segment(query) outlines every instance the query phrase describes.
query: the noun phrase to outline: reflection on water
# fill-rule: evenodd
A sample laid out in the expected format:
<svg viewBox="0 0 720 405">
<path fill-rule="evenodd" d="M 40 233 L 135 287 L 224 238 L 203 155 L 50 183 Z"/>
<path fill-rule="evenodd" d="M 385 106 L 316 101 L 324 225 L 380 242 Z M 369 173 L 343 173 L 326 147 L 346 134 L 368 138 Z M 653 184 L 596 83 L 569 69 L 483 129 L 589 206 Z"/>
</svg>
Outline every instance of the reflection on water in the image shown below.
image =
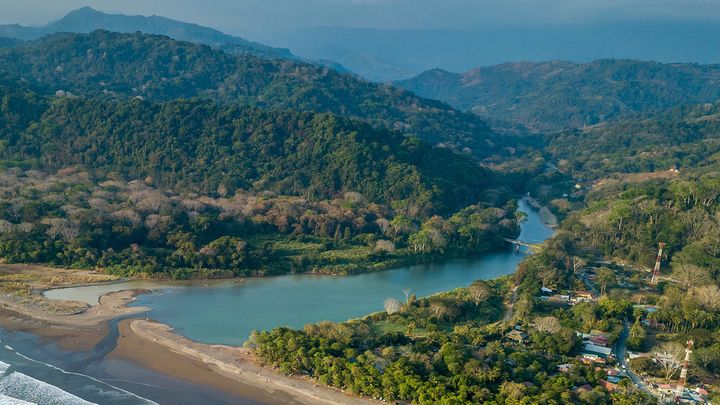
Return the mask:
<svg viewBox="0 0 720 405">
<path fill-rule="evenodd" d="M 152 307 L 151 317 L 174 327 L 181 334 L 200 342 L 240 345 L 246 340 L 252 330 L 264 330 L 279 326 L 301 327 L 308 323 L 325 320 L 342 321 L 382 310 L 382 301 L 388 297 L 402 298 L 402 288 L 411 288 L 418 297 L 465 286 L 478 279 L 490 279 L 513 273 L 519 263 L 528 252 L 524 247 L 519 253 L 512 250 L 488 254 L 476 259 L 410 266 L 388 271 L 341 277 L 333 276 L 303 275 L 246 279 L 243 284 L 221 281 L 206 287 L 201 284 L 136 282 L 55 290 L 47 293 L 50 298 L 79 300 L 92 303 L 107 292 L 130 288 L 158 289 L 155 293 L 140 296 L 134 305 Z M 522 224 L 519 240 L 538 244 L 552 235 L 552 230 L 542 224 L 536 210 L 521 199 L 519 209 L 527 214 L 527 221 Z"/>
</svg>

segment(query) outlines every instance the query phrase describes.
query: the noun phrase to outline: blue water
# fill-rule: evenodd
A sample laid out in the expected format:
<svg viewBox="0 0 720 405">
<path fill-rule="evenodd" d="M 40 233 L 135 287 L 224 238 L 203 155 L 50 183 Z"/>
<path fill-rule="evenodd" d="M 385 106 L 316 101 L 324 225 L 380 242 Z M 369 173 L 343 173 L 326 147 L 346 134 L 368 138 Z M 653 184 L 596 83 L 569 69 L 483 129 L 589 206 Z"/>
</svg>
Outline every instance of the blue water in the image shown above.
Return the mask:
<svg viewBox="0 0 720 405">
<path fill-rule="evenodd" d="M 519 253 L 508 247 L 507 251 L 488 254 L 476 259 L 410 266 L 388 271 L 341 277 L 334 276 L 296 275 L 271 278 L 252 278 L 240 284 L 230 282 L 206 288 L 195 286 L 175 287 L 139 297 L 135 305 L 151 307 L 150 317 L 174 327 L 177 332 L 198 342 L 236 345 L 241 345 L 253 330 L 265 330 L 280 326 L 299 328 L 306 324 L 325 320 L 342 321 L 383 310 L 383 302 L 387 297 L 403 298 L 402 288 L 410 288 L 419 297 L 465 286 L 478 279 L 490 279 L 513 273 L 528 251 L 523 248 Z M 537 244 L 550 237 L 553 231 L 542 224 L 536 210 L 524 201 L 519 201 L 519 209 L 527 214 L 527 220 L 521 226 L 520 240 Z"/>
</svg>

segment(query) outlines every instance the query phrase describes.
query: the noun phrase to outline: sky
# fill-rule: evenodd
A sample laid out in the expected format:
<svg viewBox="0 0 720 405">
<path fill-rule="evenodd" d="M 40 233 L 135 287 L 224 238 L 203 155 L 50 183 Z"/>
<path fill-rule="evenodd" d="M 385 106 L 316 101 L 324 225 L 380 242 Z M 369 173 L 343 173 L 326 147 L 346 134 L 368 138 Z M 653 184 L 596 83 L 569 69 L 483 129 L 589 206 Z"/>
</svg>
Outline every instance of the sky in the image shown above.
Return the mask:
<svg viewBox="0 0 720 405">
<path fill-rule="evenodd" d="M 69 11 L 86 5 L 107 12 L 148 15 L 155 14 L 217 28 L 232 34 L 282 32 L 313 26 L 336 26 L 405 29 L 454 29 L 469 30 L 485 28 L 490 26 L 587 24 L 624 20 L 645 20 L 720 21 L 720 0 L 120 0 L 0 0 L 0 24 L 15 23 L 26 25 L 40 25 L 61 17 Z"/>
</svg>

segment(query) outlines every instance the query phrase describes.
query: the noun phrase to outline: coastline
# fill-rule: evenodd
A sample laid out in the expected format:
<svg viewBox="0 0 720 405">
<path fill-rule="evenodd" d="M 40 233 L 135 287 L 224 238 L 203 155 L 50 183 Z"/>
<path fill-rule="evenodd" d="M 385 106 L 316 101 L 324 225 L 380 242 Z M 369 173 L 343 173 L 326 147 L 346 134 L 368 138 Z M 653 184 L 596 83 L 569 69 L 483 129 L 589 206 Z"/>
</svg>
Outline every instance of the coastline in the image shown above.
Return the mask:
<svg viewBox="0 0 720 405">
<path fill-rule="evenodd" d="M 12 294 L 0 289 L 0 327 L 12 331 L 25 331 L 56 343 L 61 348 L 71 351 L 90 351 L 99 342 L 107 337 L 112 325 L 113 336 L 117 336 L 117 344 L 106 357 L 110 361 L 125 361 L 140 368 L 193 384 L 262 403 L 277 404 L 319 403 L 376 404 L 385 402 L 348 395 L 341 390 L 321 385 L 304 376 L 285 376 L 256 362 L 250 349 L 232 346 L 197 343 L 180 335 L 167 325 L 151 321 L 142 315 L 148 308 L 126 306 L 147 290 L 141 289 L 115 291 L 100 296 L 97 304 L 91 305 L 82 302 L 62 301 L 46 298 L 42 292 L 51 289 L 76 287 L 80 285 L 115 284 L 118 280 L 84 280 L 70 275 L 88 277 L 93 276 L 93 272 L 30 266 L 0 265 L 0 276 L 27 275 L 21 271 L 27 267 L 35 267 L 34 277 L 54 278 L 50 283 L 28 282 L 29 287 L 20 294 Z M 135 315 L 143 318 L 109 322 L 119 317 Z M 59 283 L 54 280 L 59 272 L 63 276 Z"/>
<path fill-rule="evenodd" d="M 195 383 L 210 386 L 234 394 L 240 395 L 269 404 L 295 404 L 299 403 L 324 404 L 336 404 L 340 403 L 352 405 L 379 404 L 384 402 L 347 395 L 339 390 L 317 384 L 308 378 L 284 376 L 256 363 L 252 351 L 246 348 L 221 345 L 212 345 L 197 343 L 173 332 L 171 328 L 165 324 L 139 319 L 132 319 L 119 322 L 120 336 L 116 350 L 109 354 L 111 358 L 117 358 L 137 363 L 146 368 Z"/>
<path fill-rule="evenodd" d="M 351 396 L 336 389 L 319 385 L 307 378 L 284 376 L 255 362 L 252 351 L 246 348 L 220 345 L 208 345 L 194 342 L 173 332 L 169 326 L 144 319 L 133 318 L 119 321 L 117 345 L 107 357 L 110 360 L 122 360 L 170 377 L 207 387 L 244 399 L 274 405 L 301 404 L 335 404 L 340 403 L 353 405 L 378 404 L 383 402 Z M 149 292 L 144 289 L 131 289 L 112 292 L 102 295 L 94 306 L 80 302 L 52 300 L 43 295 L 46 285 L 34 281 L 24 295 L 0 290 L 0 327 L 8 331 L 30 333 L 69 352 L 89 352 L 110 333 L 109 321 L 124 316 L 140 315 L 150 310 L 145 307 L 129 307 L 139 294 Z M 30 267 L 34 276 L 46 276 L 49 269 L 42 266 L 25 266 L 1 265 L 0 274 L 26 274 Z M 68 288 L 83 285 L 105 284 L 106 282 L 84 282 L 75 284 L 69 279 L 54 288 Z M 62 270 L 69 275 L 88 275 L 85 271 Z"/>
</svg>

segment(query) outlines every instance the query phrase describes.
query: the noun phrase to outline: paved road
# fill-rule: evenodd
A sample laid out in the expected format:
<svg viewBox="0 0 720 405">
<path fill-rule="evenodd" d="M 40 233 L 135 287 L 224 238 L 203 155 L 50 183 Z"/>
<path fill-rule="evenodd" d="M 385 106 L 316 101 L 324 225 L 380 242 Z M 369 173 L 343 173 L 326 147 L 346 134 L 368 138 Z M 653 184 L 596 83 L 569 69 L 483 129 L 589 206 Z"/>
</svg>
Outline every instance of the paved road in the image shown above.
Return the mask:
<svg viewBox="0 0 720 405">
<path fill-rule="evenodd" d="M 644 391 L 651 395 L 654 395 L 647 384 L 631 370 L 625 359 L 626 349 L 626 343 L 629 333 L 630 326 L 628 321 L 626 319 L 624 322 L 623 330 L 620 335 L 614 349 L 618 363 L 635 385 Z"/>
</svg>

